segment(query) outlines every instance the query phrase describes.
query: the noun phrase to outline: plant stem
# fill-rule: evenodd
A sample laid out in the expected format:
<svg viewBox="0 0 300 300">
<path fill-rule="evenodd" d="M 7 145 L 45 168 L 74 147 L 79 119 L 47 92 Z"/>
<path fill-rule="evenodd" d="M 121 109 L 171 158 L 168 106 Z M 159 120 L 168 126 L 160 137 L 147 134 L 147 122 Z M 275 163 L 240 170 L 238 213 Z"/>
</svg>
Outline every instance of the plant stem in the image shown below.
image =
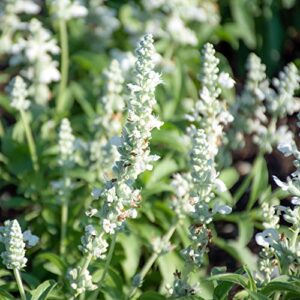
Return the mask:
<svg viewBox="0 0 300 300">
<path fill-rule="evenodd" d="M 154 252 L 149 258 L 143 267 L 140 273 L 139 274 L 139 279 L 142 284 L 143 280 L 151 268 L 152 266 L 160 255 L 160 253 L 158 252 Z M 163 237 L 162 242 L 164 244 L 166 244 L 170 239 L 174 233 L 176 229 L 176 227 L 178 223 L 176 222 L 174 222 L 174 223 L 169 229 L 165 236 Z M 131 289 L 130 289 L 126 299 L 130 299 L 133 297 L 137 290 L 137 287 L 132 286 Z"/>
<path fill-rule="evenodd" d="M 112 238 L 111 244 L 109 250 L 105 265 L 104 271 L 101 277 L 99 284 L 100 287 L 101 285 L 104 280 L 109 268 L 112 258 L 116 243 L 117 234 L 115 233 Z"/>
<path fill-rule="evenodd" d="M 298 227 L 296 230 L 295 228 L 291 241 L 291 248 L 294 250 L 296 250 L 296 246 L 297 240 L 300 230 Z"/>
<path fill-rule="evenodd" d="M 15 268 L 16 269 L 13 269 L 14 274 L 17 284 L 20 294 L 22 300 L 26 300 L 26 297 L 22 281 L 19 270 Z"/>
<path fill-rule="evenodd" d="M 37 172 L 39 169 L 38 159 L 36 151 L 36 148 L 32 133 L 27 116 L 25 111 L 21 109 L 20 112 L 21 118 L 25 132 L 26 137 L 33 165 L 35 171 Z"/>
<path fill-rule="evenodd" d="M 63 172 L 64 190 L 64 196 L 62 200 L 61 213 L 61 234 L 60 239 L 61 237 L 60 244 L 60 254 L 64 254 L 66 249 L 66 245 L 67 227 L 68 215 L 69 195 L 69 185 L 66 173 L 65 168 L 63 168 Z"/>
<path fill-rule="evenodd" d="M 60 254 L 64 254 L 66 249 L 66 244 L 65 242 L 67 230 L 68 210 L 68 201 L 67 197 L 65 197 L 62 204 L 61 211 L 61 235 L 60 250 Z"/>
<path fill-rule="evenodd" d="M 64 19 L 60 19 L 59 24 L 60 41 L 61 53 L 61 79 L 59 89 L 58 99 L 57 106 L 57 110 L 58 112 L 62 112 L 64 110 L 65 106 L 66 92 L 66 88 L 68 80 L 69 62 L 69 53 L 68 38 L 67 25 L 65 20 Z"/>
<path fill-rule="evenodd" d="M 87 256 L 86 257 L 83 264 L 81 272 L 82 273 L 87 269 L 91 261 L 92 257 L 92 255 L 90 254 Z"/>
</svg>

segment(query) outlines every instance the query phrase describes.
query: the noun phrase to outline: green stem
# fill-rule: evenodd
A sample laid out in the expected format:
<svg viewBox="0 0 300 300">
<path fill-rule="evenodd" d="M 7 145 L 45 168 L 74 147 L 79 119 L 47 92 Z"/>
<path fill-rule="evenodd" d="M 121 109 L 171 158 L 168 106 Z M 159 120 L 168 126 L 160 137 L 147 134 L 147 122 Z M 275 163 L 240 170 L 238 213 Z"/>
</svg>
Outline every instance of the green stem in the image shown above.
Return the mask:
<svg viewBox="0 0 300 300">
<path fill-rule="evenodd" d="M 19 270 L 15 268 L 16 269 L 13 269 L 14 274 L 17 284 L 20 294 L 22 300 L 26 300 L 26 297 L 22 281 Z"/>
<path fill-rule="evenodd" d="M 142 283 L 145 277 L 151 268 L 152 266 L 160 255 L 160 253 L 158 252 L 154 252 L 149 258 L 143 267 L 140 273 L 139 274 L 139 281 Z M 170 239 L 176 230 L 177 222 L 175 222 L 169 229 L 165 236 L 163 237 L 162 242 L 164 244 L 166 244 Z M 132 286 L 127 296 L 127 299 L 131 299 L 133 297 L 137 290 L 137 287 Z"/>
<path fill-rule="evenodd" d="M 99 286 L 101 286 L 103 281 L 104 281 L 106 275 L 108 271 L 112 258 L 116 243 L 116 240 L 117 234 L 115 233 L 112 238 L 111 244 L 109 250 L 105 265 L 104 271 L 101 277 L 99 284 Z"/>
<path fill-rule="evenodd" d="M 37 172 L 39 169 L 38 159 L 36 149 L 35 144 L 30 126 L 29 125 L 29 121 L 27 117 L 27 115 L 25 111 L 21 109 L 20 112 L 21 118 L 25 132 L 26 137 L 33 165 L 35 171 Z"/>
<path fill-rule="evenodd" d="M 61 209 L 61 235 L 60 250 L 60 254 L 64 254 L 66 249 L 66 239 L 67 229 L 68 211 L 68 201 L 67 197 L 63 199 L 63 201 Z"/>
<path fill-rule="evenodd" d="M 291 248 L 294 250 L 296 250 L 297 239 L 299 234 L 300 230 L 298 227 L 296 230 L 295 228 L 291 241 Z"/>
<path fill-rule="evenodd" d="M 68 80 L 69 62 L 69 53 L 68 38 L 67 25 L 65 20 L 64 19 L 60 19 L 59 24 L 60 41 L 61 53 L 61 79 L 59 88 L 59 92 L 57 106 L 57 112 L 61 112 L 65 109 L 66 89 Z"/>
<path fill-rule="evenodd" d="M 92 254 L 90 254 L 85 258 L 81 271 L 82 274 L 85 270 L 87 270 L 88 267 L 90 263 L 92 258 Z"/>
<path fill-rule="evenodd" d="M 66 170 L 63 166 L 63 170 L 64 190 L 64 195 L 62 199 L 61 214 L 61 231 L 60 250 L 60 254 L 64 254 L 66 250 L 66 240 L 67 232 L 68 212 L 69 205 L 70 187 L 70 183 L 67 176 L 66 171 Z"/>
</svg>

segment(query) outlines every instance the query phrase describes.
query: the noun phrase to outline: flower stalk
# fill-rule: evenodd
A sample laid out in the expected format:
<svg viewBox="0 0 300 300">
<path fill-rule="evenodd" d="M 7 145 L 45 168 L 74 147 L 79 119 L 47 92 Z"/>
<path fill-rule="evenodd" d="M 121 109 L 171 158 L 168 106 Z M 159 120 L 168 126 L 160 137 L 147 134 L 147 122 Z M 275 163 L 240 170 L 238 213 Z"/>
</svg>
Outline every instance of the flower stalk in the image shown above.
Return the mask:
<svg viewBox="0 0 300 300">
<path fill-rule="evenodd" d="M 68 79 L 69 65 L 69 52 L 68 37 L 67 24 L 65 19 L 61 18 L 59 21 L 60 46 L 61 48 L 61 79 L 59 87 L 59 91 L 57 103 L 57 109 L 58 113 L 63 111 L 65 107 L 66 97 L 66 91 Z"/>
<path fill-rule="evenodd" d="M 38 158 L 36 150 L 36 148 L 33 136 L 31 129 L 29 125 L 29 121 L 26 112 L 22 109 L 21 108 L 20 112 L 22 123 L 24 128 L 27 141 L 33 165 L 34 170 L 37 172 L 39 171 L 39 167 Z"/>
<path fill-rule="evenodd" d="M 14 274 L 17 284 L 21 298 L 21 300 L 26 300 L 26 296 L 23 285 L 19 270 L 16 268 L 13 269 Z"/>
</svg>

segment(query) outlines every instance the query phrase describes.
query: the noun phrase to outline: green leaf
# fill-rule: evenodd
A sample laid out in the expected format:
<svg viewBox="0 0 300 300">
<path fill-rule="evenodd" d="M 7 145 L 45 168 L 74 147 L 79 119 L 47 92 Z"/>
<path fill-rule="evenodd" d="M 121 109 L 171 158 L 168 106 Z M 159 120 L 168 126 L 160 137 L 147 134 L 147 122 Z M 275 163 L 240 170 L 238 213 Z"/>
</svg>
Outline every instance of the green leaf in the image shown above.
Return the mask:
<svg viewBox="0 0 300 300">
<path fill-rule="evenodd" d="M 147 188 L 149 188 L 152 184 L 157 182 L 161 180 L 162 178 L 171 174 L 177 171 L 178 169 L 178 167 L 175 161 L 167 157 L 164 159 L 156 164 L 150 176 L 146 185 Z"/>
<path fill-rule="evenodd" d="M 293 280 L 289 278 L 291 277 L 285 276 L 280 276 L 268 283 L 261 291 L 264 295 L 271 295 L 273 292 L 278 291 L 287 292 L 291 292 L 294 294 L 298 294 L 300 297 L 300 285 L 299 287 L 300 282 L 299 281 L 289 282 L 285 282 L 285 280 Z"/>
<path fill-rule="evenodd" d="M 43 300 L 47 299 L 47 298 L 56 285 L 55 281 L 51 280 L 47 280 L 39 285 L 35 290 L 31 291 L 31 296 L 32 296 L 30 300 Z"/>
<path fill-rule="evenodd" d="M 251 295 L 251 300 L 268 300 L 271 299 L 267 297 L 260 293 L 256 292 L 254 292 L 249 290 L 247 291 L 248 293 L 250 297 Z"/>
<path fill-rule="evenodd" d="M 43 253 L 39 255 L 38 255 L 36 259 L 36 263 L 37 262 L 43 261 L 41 262 L 48 261 L 43 264 L 44 267 L 45 269 L 54 274 L 61 276 L 65 275 L 66 271 L 66 266 L 62 259 L 57 255 L 53 253 Z"/>
<path fill-rule="evenodd" d="M 137 236 L 132 234 L 128 235 L 122 235 L 124 234 L 120 235 L 119 234 L 118 241 L 121 243 L 125 253 L 125 258 L 121 263 L 123 270 L 125 275 L 128 280 L 132 278 L 135 274 L 138 266 L 141 253 L 141 246 Z"/>
<path fill-rule="evenodd" d="M 232 167 L 233 168 L 227 168 L 222 171 L 221 172 L 219 177 L 225 184 L 228 189 L 232 188 L 235 183 L 239 180 L 239 174 L 236 169 Z"/>
<path fill-rule="evenodd" d="M 256 46 L 256 40 L 255 33 L 254 20 L 248 8 L 247 4 L 247 0 L 231 0 L 230 5 L 233 17 L 236 23 L 236 27 L 240 29 L 239 30 L 240 36 L 248 47 L 252 49 Z"/>
<path fill-rule="evenodd" d="M 268 171 L 266 162 L 263 156 L 259 156 L 255 161 L 254 166 L 252 170 L 253 181 L 251 189 L 250 198 L 247 204 L 247 209 L 250 210 L 258 199 L 261 193 L 267 189 L 268 185 Z"/>
<path fill-rule="evenodd" d="M 243 287 L 243 288 L 247 288 L 248 284 L 248 281 L 246 277 L 242 275 L 233 273 L 227 273 L 225 274 L 220 274 L 209 277 L 208 280 L 214 280 L 223 282 L 223 281 L 232 283 L 237 284 Z"/>
<path fill-rule="evenodd" d="M 15 300 L 15 297 L 13 296 L 5 290 L 4 289 L 0 287 L 0 299 L 3 300 Z"/>
</svg>

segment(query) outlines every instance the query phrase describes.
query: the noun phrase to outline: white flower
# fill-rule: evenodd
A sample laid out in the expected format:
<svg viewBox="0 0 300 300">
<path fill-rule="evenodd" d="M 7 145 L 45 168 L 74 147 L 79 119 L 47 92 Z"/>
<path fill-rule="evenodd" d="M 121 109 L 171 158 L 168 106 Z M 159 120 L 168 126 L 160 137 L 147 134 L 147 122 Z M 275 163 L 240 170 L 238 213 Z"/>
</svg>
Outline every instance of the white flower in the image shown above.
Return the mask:
<svg viewBox="0 0 300 300">
<path fill-rule="evenodd" d="M 23 232 L 23 238 L 28 247 L 33 247 L 38 244 L 39 241 L 39 237 L 37 236 L 32 234 L 30 230 L 25 230 L 27 231 Z"/>
<path fill-rule="evenodd" d="M 279 236 L 278 232 L 275 229 L 269 228 L 260 233 L 256 234 L 255 239 L 257 244 L 263 247 L 267 247 L 271 246 L 279 240 Z"/>
<path fill-rule="evenodd" d="M 219 213 L 223 215 L 228 214 L 230 214 L 232 212 L 232 208 L 226 205 L 216 204 L 215 204 L 213 208 L 213 213 Z"/>
<path fill-rule="evenodd" d="M 272 176 L 274 181 L 275 181 L 276 184 L 284 191 L 288 191 L 289 187 L 289 185 L 279 179 L 275 176 Z"/>
<path fill-rule="evenodd" d="M 227 188 L 225 184 L 221 179 L 217 178 L 216 177 L 215 182 L 216 188 L 219 193 L 221 193 L 227 191 Z"/>
<path fill-rule="evenodd" d="M 80 1 L 74 0 L 50 0 L 51 8 L 51 9 L 56 17 L 60 19 L 68 20 L 74 18 L 78 18 L 86 16 L 88 12 L 87 8 L 83 5 L 82 5 Z"/>
<path fill-rule="evenodd" d="M 291 202 L 293 205 L 300 205 L 300 198 L 298 197 L 292 197 Z"/>
<path fill-rule="evenodd" d="M 71 124 L 70 123 L 68 119 L 64 118 L 61 123 L 59 131 L 59 140 L 60 160 L 60 164 L 65 165 L 67 165 L 73 162 L 74 158 L 75 142 L 75 138 L 72 132 Z"/>
<path fill-rule="evenodd" d="M 278 150 L 284 154 L 284 156 L 288 157 L 289 156 L 293 154 L 294 150 L 294 148 L 291 142 L 281 142 L 278 146 Z"/>
<path fill-rule="evenodd" d="M 92 192 L 91 193 L 92 198 L 95 200 L 99 199 L 100 195 L 101 197 L 102 191 L 102 190 L 97 188 L 93 188 Z"/>
<path fill-rule="evenodd" d="M 21 76 L 16 76 L 10 83 L 8 89 L 10 93 L 11 103 L 11 107 L 12 107 L 20 111 L 22 110 L 26 110 L 28 109 L 30 105 L 30 101 L 26 99 L 28 95 L 27 87 L 24 81 Z"/>
<path fill-rule="evenodd" d="M 222 71 L 219 75 L 219 79 L 218 80 L 221 86 L 225 88 L 230 89 L 234 87 L 235 81 L 230 77 L 229 73 L 223 72 Z"/>
<path fill-rule="evenodd" d="M 192 30 L 185 26 L 181 18 L 177 15 L 173 15 L 168 19 L 166 28 L 167 30 L 170 34 L 173 39 L 177 42 L 184 45 L 188 45 L 195 46 L 198 42 L 197 38 L 195 34 Z"/>
<path fill-rule="evenodd" d="M 113 234 L 115 233 L 115 230 L 117 226 L 114 222 L 113 224 L 109 219 L 104 219 L 103 222 L 102 227 L 103 225 L 103 229 L 106 233 Z"/>
<path fill-rule="evenodd" d="M 5 250 L 0 254 L 3 260 L 3 264 L 9 269 L 16 269 L 20 270 L 26 266 L 27 259 L 25 256 L 25 245 L 23 235 L 19 224 L 17 220 L 12 221 L 8 220 L 4 222 L 4 227 L 0 227 L 0 241 L 5 245 Z"/>
</svg>

